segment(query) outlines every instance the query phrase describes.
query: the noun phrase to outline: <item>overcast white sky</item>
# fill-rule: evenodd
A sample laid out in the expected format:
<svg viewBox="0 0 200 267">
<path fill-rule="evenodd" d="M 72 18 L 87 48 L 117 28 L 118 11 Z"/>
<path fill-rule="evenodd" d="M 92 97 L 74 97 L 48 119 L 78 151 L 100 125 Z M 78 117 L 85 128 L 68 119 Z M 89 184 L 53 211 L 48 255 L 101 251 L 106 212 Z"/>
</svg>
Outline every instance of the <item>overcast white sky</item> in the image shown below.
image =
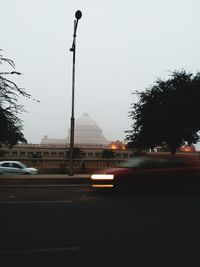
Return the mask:
<svg viewBox="0 0 200 267">
<path fill-rule="evenodd" d="M 200 46 L 200 18 L 199 14 L 200 0 L 110 0 L 1 0 L 1 14 L 0 18 L 1 32 L 0 48 L 3 49 L 3 55 L 14 60 L 16 65 L 16 70 L 22 72 L 23 76 L 17 78 L 18 85 L 25 88 L 34 98 L 39 99 L 40 103 L 29 100 L 21 100 L 28 112 L 22 116 L 24 123 L 24 134 L 29 143 L 40 143 L 41 138 L 47 134 L 51 138 L 66 138 L 67 130 L 70 126 L 71 108 L 72 53 L 68 51 L 72 43 L 74 16 L 77 9 L 81 10 L 83 15 L 78 25 L 77 36 L 75 103 L 75 118 L 79 117 L 86 111 L 97 123 L 101 127 L 106 138 L 110 140 L 123 140 L 125 136 L 124 131 L 130 129 L 131 122 L 128 116 L 131 103 L 136 101 L 137 97 L 130 94 L 135 90 L 142 91 L 152 84 L 158 77 L 163 79 L 169 77 L 169 71 L 184 69 L 195 73 L 200 70 L 199 50 Z M 0 71 L 5 70 L 5 66 L 0 66 Z"/>
</svg>

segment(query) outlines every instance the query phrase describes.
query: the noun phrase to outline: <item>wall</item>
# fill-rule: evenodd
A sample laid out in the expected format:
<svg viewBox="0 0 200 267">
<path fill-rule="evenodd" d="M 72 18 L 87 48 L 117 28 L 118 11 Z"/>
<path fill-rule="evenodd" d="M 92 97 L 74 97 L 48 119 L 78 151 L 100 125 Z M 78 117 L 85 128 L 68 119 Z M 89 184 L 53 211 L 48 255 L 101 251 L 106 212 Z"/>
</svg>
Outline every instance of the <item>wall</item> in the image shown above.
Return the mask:
<svg viewBox="0 0 200 267">
<path fill-rule="evenodd" d="M 16 158 L 11 158 L 5 157 L 7 158 L 1 158 L 1 161 L 6 160 L 22 161 L 24 164 L 30 167 L 34 167 L 38 169 L 39 173 L 60 174 L 68 173 L 69 167 L 69 160 L 63 159 L 54 158 L 48 159 L 42 159 L 44 158 L 38 159 Z M 107 159 L 109 160 L 101 159 L 74 159 L 73 163 L 74 169 L 74 173 L 90 173 L 98 169 L 108 168 L 109 167 L 116 167 L 124 160 L 120 159 Z"/>
</svg>

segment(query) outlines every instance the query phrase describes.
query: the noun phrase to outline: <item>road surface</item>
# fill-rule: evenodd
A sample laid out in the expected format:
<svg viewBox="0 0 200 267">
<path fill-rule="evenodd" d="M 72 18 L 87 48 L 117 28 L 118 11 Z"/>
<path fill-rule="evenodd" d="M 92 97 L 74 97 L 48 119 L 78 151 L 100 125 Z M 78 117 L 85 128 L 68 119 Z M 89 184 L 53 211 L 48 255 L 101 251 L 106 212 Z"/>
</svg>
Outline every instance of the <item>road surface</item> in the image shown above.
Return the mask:
<svg viewBox="0 0 200 267">
<path fill-rule="evenodd" d="M 185 266 L 200 266 L 200 260 L 200 195 L 177 192 L 163 194 L 161 193 L 156 194 L 150 192 L 125 195 L 118 195 L 106 192 L 102 193 L 93 189 L 88 185 L 55 185 L 49 186 L 0 186 L 0 212 L 1 216 L 0 225 L 0 259 L 2 267 L 11 266 L 44 266 L 54 266 L 58 267 L 67 266 L 150 266 L 154 267 Z"/>
</svg>

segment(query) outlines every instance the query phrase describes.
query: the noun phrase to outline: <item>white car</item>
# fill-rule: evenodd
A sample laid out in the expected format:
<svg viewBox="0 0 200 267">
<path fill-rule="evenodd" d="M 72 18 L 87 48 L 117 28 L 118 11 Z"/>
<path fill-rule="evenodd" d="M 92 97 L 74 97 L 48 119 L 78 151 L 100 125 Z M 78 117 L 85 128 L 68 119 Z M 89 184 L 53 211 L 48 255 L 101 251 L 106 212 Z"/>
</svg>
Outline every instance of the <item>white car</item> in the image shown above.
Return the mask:
<svg viewBox="0 0 200 267">
<path fill-rule="evenodd" d="M 24 174 L 37 174 L 38 172 L 38 170 L 37 169 L 32 167 L 28 167 L 22 163 L 18 161 L 1 161 L 0 164 L 0 174 L 7 174 L 11 175 Z"/>
</svg>

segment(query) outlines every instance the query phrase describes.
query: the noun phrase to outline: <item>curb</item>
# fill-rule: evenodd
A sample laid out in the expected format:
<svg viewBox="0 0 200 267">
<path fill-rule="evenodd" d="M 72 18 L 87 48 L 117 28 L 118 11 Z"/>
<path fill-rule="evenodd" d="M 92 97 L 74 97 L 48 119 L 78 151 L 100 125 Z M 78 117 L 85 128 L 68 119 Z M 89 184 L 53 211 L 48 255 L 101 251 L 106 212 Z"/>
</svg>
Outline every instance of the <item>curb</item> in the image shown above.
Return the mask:
<svg viewBox="0 0 200 267">
<path fill-rule="evenodd" d="M 91 182 L 90 178 L 90 174 L 82 174 L 84 175 L 79 174 L 71 176 L 63 174 L 61 175 L 43 175 L 37 174 L 39 175 L 21 175 L 15 176 L 1 175 L 0 178 L 0 186 L 3 185 L 22 185 L 25 183 L 29 185 L 42 184 L 83 184 L 87 183 L 87 184 Z"/>
</svg>

